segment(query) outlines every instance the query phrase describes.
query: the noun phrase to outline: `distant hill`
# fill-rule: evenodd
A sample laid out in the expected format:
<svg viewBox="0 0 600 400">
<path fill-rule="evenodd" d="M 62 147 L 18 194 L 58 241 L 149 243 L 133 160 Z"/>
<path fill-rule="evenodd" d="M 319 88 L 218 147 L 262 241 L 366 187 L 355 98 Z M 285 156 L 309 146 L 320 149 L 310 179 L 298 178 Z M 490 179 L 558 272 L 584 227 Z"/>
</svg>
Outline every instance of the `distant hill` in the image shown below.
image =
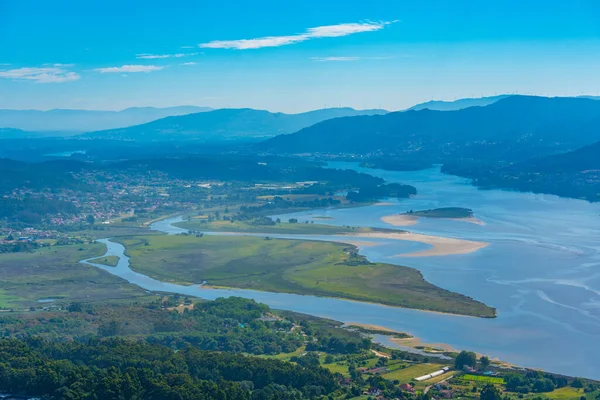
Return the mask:
<svg viewBox="0 0 600 400">
<path fill-rule="evenodd" d="M 279 136 L 259 144 L 260 149 L 291 153 L 342 153 L 365 154 L 383 153 L 392 154 L 420 153 L 439 156 L 464 152 L 472 145 L 484 145 L 488 146 L 508 143 L 516 149 L 544 146 L 553 146 L 566 149 L 579 147 L 600 140 L 600 102 L 582 98 L 551 98 L 527 96 L 511 96 L 484 107 L 472 107 L 460 110 L 443 112 L 428 110 L 397 112 L 384 115 L 351 117 L 328 120 L 301 130 L 293 134 Z M 483 150 L 478 150 L 472 157 L 477 157 Z"/>
<path fill-rule="evenodd" d="M 453 101 L 440 101 L 434 100 L 418 104 L 407 109 L 406 111 L 412 110 L 416 111 L 426 109 L 437 111 L 453 111 L 476 106 L 486 106 L 510 96 L 511 95 L 500 95 L 496 96 L 477 98 L 466 98 Z"/>
<path fill-rule="evenodd" d="M 18 129 L 10 128 L 0 128 L 0 139 L 9 139 L 22 138 L 37 137 L 37 135 L 33 132 L 29 132 Z"/>
<path fill-rule="evenodd" d="M 477 163 L 451 163 L 443 166 L 442 171 L 447 173 L 459 175 L 473 179 L 475 185 L 486 188 L 501 188 L 521 191 L 553 194 L 565 197 L 571 197 L 584 199 L 595 202 L 600 201 L 600 142 L 572 151 L 533 159 L 517 163 L 497 163 L 493 164 Z"/>
<path fill-rule="evenodd" d="M 45 138 L 49 138 L 66 137 L 73 136 L 77 134 L 76 132 L 60 131 L 28 131 L 19 129 L 11 128 L 0 128 L 0 139 L 30 139 L 34 138 L 38 139 Z"/>
<path fill-rule="evenodd" d="M 120 129 L 114 129 L 87 133 L 81 138 L 94 138 L 145 141 L 180 140 L 184 139 L 207 140 L 226 140 L 260 138 L 267 138 L 282 134 L 294 132 L 322 121 L 333 118 L 362 115 L 380 115 L 388 112 L 384 110 L 355 110 L 351 108 L 340 108 L 322 109 L 299 114 L 272 113 L 267 111 L 250 109 L 222 109 L 206 112 L 165 118 L 144 124 Z"/>
<path fill-rule="evenodd" d="M 118 111 L 83 110 L 71 109 L 55 109 L 46 111 L 36 110 L 20 110 L 0 109 L 0 128 L 14 128 L 29 131 L 52 131 L 65 133 L 80 133 L 88 131 L 109 129 L 140 124 L 169 116 L 182 115 L 213 110 L 207 107 L 183 106 L 165 108 L 143 107 L 136 107 Z"/>
<path fill-rule="evenodd" d="M 541 173 L 567 173 L 596 170 L 600 176 L 600 142 L 569 152 L 543 157 L 520 163 L 510 167 L 508 170 L 513 170 L 522 172 Z"/>
</svg>

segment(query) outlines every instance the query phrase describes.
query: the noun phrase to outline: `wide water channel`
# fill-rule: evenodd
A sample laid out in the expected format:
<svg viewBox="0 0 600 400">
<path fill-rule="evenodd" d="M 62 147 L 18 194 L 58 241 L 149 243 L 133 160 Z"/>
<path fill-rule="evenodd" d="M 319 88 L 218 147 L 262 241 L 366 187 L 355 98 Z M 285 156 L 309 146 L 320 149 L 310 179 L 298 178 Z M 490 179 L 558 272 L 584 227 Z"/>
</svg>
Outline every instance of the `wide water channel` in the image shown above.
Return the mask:
<svg viewBox="0 0 600 400">
<path fill-rule="evenodd" d="M 122 246 L 106 239 L 100 240 L 108 246 L 108 254 L 121 257 L 117 267 L 92 264 L 147 290 L 173 292 L 208 299 L 233 295 L 255 299 L 274 307 L 330 318 L 341 321 L 379 325 L 410 333 L 429 343 L 447 343 L 458 349 L 474 350 L 519 365 L 538 368 L 557 373 L 600 379 L 600 204 L 551 196 L 495 190 L 478 190 L 459 177 L 441 174 L 438 168 L 412 172 L 393 172 L 358 168 L 356 163 L 331 163 L 331 167 L 353 169 L 380 176 L 389 182 L 398 182 L 415 185 L 420 193 L 412 199 L 387 201 L 382 205 L 343 209 L 325 209 L 278 216 L 284 220 L 291 217 L 327 224 L 391 228 L 380 217 L 406 211 L 443 207 L 465 207 L 473 209 L 477 217 L 486 223 L 482 226 L 460 221 L 421 219 L 418 224 L 405 228 L 414 232 L 490 242 L 490 246 L 471 254 L 422 257 L 402 257 L 397 254 L 413 252 L 428 247 L 423 244 L 382 239 L 367 239 L 379 245 L 361 247 L 361 252 L 371 260 L 409 266 L 420 270 L 427 280 L 443 288 L 465 294 L 498 309 L 498 318 L 486 319 L 440 314 L 337 299 L 233 289 L 215 289 L 164 283 L 132 271 Z M 182 218 L 174 218 L 154 223 L 150 228 L 172 234 L 187 231 L 171 225 Z M 315 236 L 274 235 L 270 236 L 331 241 L 331 237 Z"/>
</svg>

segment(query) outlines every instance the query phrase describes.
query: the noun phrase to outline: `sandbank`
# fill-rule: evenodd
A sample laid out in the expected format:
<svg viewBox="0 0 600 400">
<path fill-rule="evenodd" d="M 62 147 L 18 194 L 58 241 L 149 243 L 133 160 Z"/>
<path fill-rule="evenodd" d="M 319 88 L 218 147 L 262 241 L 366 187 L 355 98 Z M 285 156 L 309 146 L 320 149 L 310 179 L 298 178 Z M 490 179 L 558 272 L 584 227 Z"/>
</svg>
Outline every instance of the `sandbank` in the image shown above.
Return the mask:
<svg viewBox="0 0 600 400">
<path fill-rule="evenodd" d="M 353 322 L 349 322 L 344 324 L 344 326 L 350 327 L 354 326 L 355 327 L 363 328 L 369 330 L 379 331 L 393 333 L 397 334 L 401 332 L 393 330 L 389 328 L 377 325 L 360 323 Z"/>
<path fill-rule="evenodd" d="M 424 243 L 432 246 L 432 248 L 426 250 L 403 254 L 397 254 L 396 257 L 414 257 L 437 256 L 467 254 L 472 253 L 488 246 L 488 242 L 481 242 L 452 238 L 426 235 L 408 232 L 369 232 L 367 233 L 350 233 L 345 236 L 368 238 L 375 238 L 410 241 Z"/>
<path fill-rule="evenodd" d="M 479 225 L 484 227 L 485 223 L 481 220 L 475 217 L 459 218 L 436 218 L 417 216 L 405 214 L 395 214 L 393 215 L 385 216 L 381 218 L 382 221 L 389 224 L 393 226 L 410 226 L 414 225 L 418 222 L 419 218 L 425 218 L 458 221 L 465 222 Z"/>
<path fill-rule="evenodd" d="M 427 343 L 423 342 L 420 338 L 414 337 L 408 338 L 392 338 L 389 340 L 402 346 L 423 350 L 427 352 L 433 353 L 440 352 L 459 352 L 451 346 L 447 344 L 441 343 Z"/>
<path fill-rule="evenodd" d="M 409 215 L 397 214 L 382 217 L 381 220 L 384 222 L 394 226 L 410 226 L 415 225 L 418 221 L 418 217 Z"/>
</svg>

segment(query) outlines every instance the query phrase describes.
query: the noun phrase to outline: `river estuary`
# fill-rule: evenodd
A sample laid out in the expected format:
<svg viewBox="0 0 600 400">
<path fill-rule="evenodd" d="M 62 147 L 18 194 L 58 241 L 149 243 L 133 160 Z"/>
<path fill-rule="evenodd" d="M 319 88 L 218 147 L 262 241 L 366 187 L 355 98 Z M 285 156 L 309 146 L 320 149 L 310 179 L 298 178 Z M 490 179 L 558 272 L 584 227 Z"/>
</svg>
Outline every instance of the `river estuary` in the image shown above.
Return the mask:
<svg viewBox="0 0 600 400">
<path fill-rule="evenodd" d="M 457 349 L 469 349 L 519 365 L 565 374 L 600 379 L 600 204 L 553 196 L 495 190 L 479 190 L 458 177 L 441 174 L 438 167 L 422 171 L 396 172 L 358 168 L 356 163 L 332 163 L 330 167 L 354 169 L 384 178 L 388 182 L 397 182 L 414 185 L 420 193 L 412 199 L 387 201 L 380 205 L 342 209 L 327 209 L 276 216 L 283 220 L 292 217 L 317 223 L 391 228 L 380 218 L 407 211 L 444 207 L 469 207 L 486 224 L 482 226 L 461 221 L 421 219 L 416 225 L 404 228 L 419 233 L 489 242 L 489 246 L 470 254 L 423 257 L 403 257 L 397 255 L 427 249 L 425 244 L 370 238 L 377 246 L 361 246 L 360 251 L 371 260 L 409 266 L 420 270 L 427 280 L 443 288 L 465 294 L 498 309 L 498 318 L 484 319 L 441 314 L 328 298 L 232 289 L 215 289 L 164 283 L 132 271 L 122 245 L 101 239 L 108 247 L 107 255 L 120 256 L 117 267 L 91 264 L 148 290 L 178 293 L 208 299 L 233 295 L 252 298 L 276 308 L 285 309 L 347 322 L 378 325 L 410 333 L 429 343 L 446 343 Z M 153 224 L 150 228 L 172 234 L 186 231 L 172 225 L 182 218 L 170 218 Z M 303 238 L 326 240 L 332 238 L 312 236 Z M 274 237 L 295 237 L 291 235 L 268 235 Z"/>
</svg>

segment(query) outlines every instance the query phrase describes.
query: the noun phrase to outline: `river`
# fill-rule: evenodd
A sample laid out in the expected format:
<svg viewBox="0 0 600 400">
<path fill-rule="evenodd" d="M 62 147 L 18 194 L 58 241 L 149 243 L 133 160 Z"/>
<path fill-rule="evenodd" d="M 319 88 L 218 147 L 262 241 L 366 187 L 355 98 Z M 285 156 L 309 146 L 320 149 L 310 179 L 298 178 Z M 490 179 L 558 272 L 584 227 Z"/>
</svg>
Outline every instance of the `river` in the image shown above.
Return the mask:
<svg viewBox="0 0 600 400">
<path fill-rule="evenodd" d="M 388 182 L 398 182 L 415 185 L 420 193 L 412 199 L 387 201 L 382 205 L 342 209 L 327 209 L 277 216 L 284 220 L 291 217 L 322 223 L 358 226 L 389 227 L 380 217 L 412 209 L 416 210 L 443 207 L 465 207 L 473 209 L 477 217 L 485 222 L 484 226 L 458 221 L 423 219 L 409 228 L 412 232 L 491 242 L 490 246 L 471 254 L 431 257 L 399 257 L 395 255 L 420 249 L 423 245 L 407 242 L 377 240 L 379 245 L 361 247 L 361 252 L 371 260 L 410 266 L 420 270 L 428 281 L 444 288 L 468 295 L 497 308 L 499 316 L 493 320 L 433 313 L 329 298 L 231 289 L 213 289 L 164 283 L 131 271 L 122 246 L 104 239 L 108 247 L 108 254 L 121 257 L 117 267 L 92 264 L 148 290 L 174 292 L 209 299 L 232 295 L 253 298 L 270 306 L 343 321 L 379 325 L 400 331 L 409 332 L 427 342 L 448 344 L 458 349 L 469 349 L 519 365 L 570 375 L 600 379 L 600 205 L 574 199 L 497 190 L 480 190 L 470 185 L 462 178 L 441 174 L 438 167 L 421 171 L 402 172 L 362 169 L 354 163 L 331 163 L 330 167 L 354 169 L 382 177 Z M 173 218 L 153 223 L 152 229 L 172 234 L 184 231 L 171 225 L 181 219 Z M 328 238 L 311 235 L 311 239 L 324 240 Z M 328 220 L 314 219 L 322 216 L 333 218 Z M 287 237 L 294 235 L 269 235 Z"/>
</svg>

